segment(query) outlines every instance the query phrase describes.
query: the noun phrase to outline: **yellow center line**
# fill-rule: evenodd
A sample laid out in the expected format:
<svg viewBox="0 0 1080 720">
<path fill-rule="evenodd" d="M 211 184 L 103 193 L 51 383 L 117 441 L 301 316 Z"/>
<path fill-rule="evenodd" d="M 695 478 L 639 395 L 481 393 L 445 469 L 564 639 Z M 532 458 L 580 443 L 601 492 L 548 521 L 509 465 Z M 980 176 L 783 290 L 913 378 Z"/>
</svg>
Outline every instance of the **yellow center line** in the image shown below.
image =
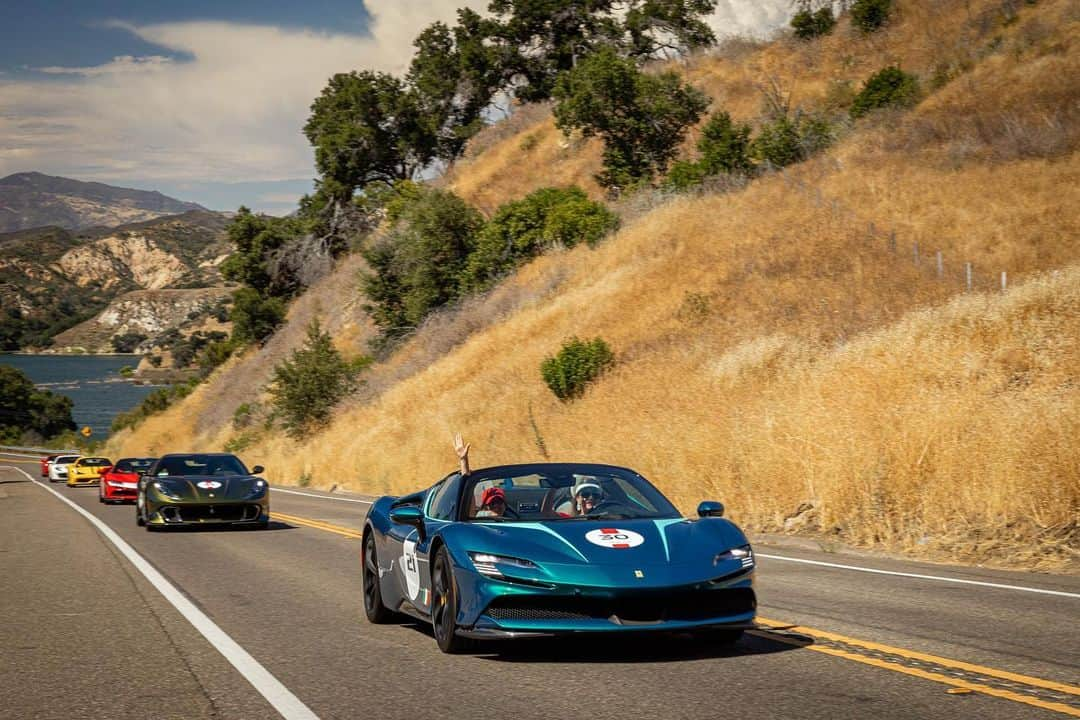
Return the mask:
<svg viewBox="0 0 1080 720">
<path fill-rule="evenodd" d="M 987 667 L 849 637 L 825 631 L 758 617 L 758 624 L 770 628 L 835 642 L 950 668 L 1071 695 L 1080 695 L 1080 687 L 1008 672 Z M 879 658 L 869 657 L 850 652 L 840 648 L 804 643 L 775 634 L 766 632 L 767 637 L 810 650 L 917 677 L 1057 712 L 1075 717 L 1080 717 L 1080 709 L 1061 703 L 1049 701 L 918 668 L 911 667 Z"/>
<path fill-rule="evenodd" d="M 352 528 L 332 524 L 327 522 L 300 517 L 277 512 L 271 512 L 271 518 L 293 524 L 307 527 L 337 534 L 353 539 L 362 539 L 362 532 Z"/>
</svg>

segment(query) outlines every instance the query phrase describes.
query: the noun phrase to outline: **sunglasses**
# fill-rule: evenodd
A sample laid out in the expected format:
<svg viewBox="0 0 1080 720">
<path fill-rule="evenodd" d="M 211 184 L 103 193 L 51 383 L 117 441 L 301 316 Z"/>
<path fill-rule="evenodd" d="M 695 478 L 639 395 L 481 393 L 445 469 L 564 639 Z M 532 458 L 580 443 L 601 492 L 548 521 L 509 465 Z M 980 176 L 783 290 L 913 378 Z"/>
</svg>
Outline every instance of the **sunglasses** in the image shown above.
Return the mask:
<svg viewBox="0 0 1080 720">
<path fill-rule="evenodd" d="M 577 494 L 580 498 L 588 500 L 597 500 L 602 497 L 602 493 L 599 491 L 591 489 L 586 489 Z"/>
</svg>

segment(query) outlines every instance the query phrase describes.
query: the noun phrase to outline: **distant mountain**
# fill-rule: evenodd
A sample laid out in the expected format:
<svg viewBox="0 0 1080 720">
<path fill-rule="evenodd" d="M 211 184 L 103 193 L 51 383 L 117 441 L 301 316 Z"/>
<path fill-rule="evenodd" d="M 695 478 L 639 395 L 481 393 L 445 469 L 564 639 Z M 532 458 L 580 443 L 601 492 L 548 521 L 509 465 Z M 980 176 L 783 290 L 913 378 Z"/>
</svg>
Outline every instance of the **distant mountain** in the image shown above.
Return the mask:
<svg viewBox="0 0 1080 720">
<path fill-rule="evenodd" d="M 113 227 L 74 231 L 58 227 L 43 227 L 0 235 L 0 351 L 48 345 L 57 334 L 96 315 L 117 297 L 133 291 L 221 287 L 222 281 L 218 267 L 231 250 L 224 230 L 228 222 L 223 214 L 202 210 Z"/>
<path fill-rule="evenodd" d="M 157 192 L 122 188 L 94 182 L 86 182 L 34 172 L 12 174 L 0 180 L 0 233 L 50 226 L 71 230 L 100 226 L 113 226 L 206 209 L 197 204 L 180 201 Z"/>
</svg>

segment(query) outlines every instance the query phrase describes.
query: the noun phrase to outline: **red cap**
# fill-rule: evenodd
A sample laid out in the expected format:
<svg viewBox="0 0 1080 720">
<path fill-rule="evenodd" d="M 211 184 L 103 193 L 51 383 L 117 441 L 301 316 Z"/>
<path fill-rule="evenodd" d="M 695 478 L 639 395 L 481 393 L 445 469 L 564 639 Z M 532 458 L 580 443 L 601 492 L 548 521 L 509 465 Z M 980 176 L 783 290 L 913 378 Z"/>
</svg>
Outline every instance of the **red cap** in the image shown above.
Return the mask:
<svg viewBox="0 0 1080 720">
<path fill-rule="evenodd" d="M 485 489 L 481 498 L 481 507 L 488 507 L 495 499 L 502 499 L 505 503 L 505 493 L 503 489 L 499 487 L 490 487 Z"/>
</svg>

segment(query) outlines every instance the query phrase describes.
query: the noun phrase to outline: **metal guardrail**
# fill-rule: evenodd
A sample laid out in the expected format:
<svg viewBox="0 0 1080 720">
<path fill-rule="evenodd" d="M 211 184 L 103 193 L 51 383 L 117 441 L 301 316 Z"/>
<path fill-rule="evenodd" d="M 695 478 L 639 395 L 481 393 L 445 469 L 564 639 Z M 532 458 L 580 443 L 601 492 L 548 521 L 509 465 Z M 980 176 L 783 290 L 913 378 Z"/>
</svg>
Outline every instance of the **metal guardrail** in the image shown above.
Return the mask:
<svg viewBox="0 0 1080 720">
<path fill-rule="evenodd" d="M 0 452 L 13 453 L 33 453 L 37 455 L 62 454 L 79 454 L 81 451 L 74 449 L 60 449 L 35 447 L 13 446 L 0 445 Z"/>
</svg>

